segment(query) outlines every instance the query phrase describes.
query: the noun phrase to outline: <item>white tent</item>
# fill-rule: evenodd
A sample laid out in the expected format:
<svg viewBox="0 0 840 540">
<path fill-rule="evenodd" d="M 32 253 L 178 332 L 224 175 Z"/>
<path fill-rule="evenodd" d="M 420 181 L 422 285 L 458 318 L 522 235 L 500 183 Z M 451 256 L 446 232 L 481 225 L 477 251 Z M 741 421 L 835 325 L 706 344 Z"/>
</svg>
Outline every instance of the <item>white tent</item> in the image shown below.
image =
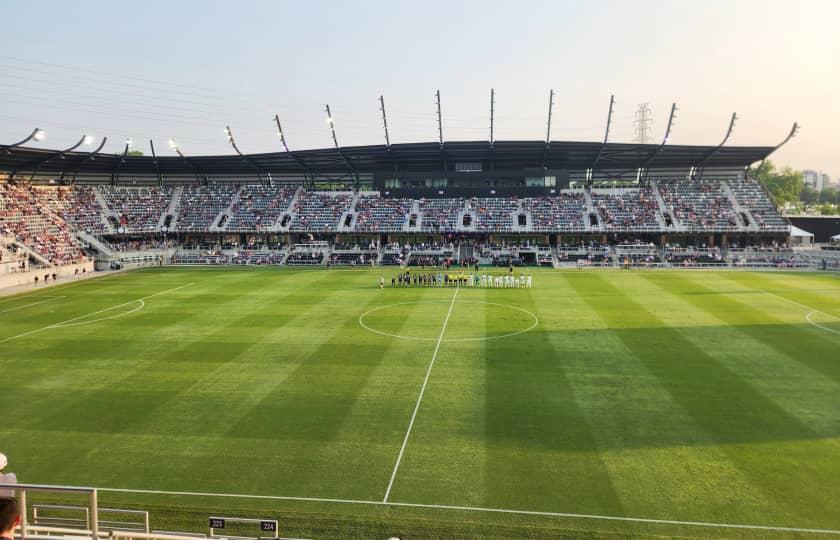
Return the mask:
<svg viewBox="0 0 840 540">
<path fill-rule="evenodd" d="M 791 225 L 790 235 L 792 244 L 800 246 L 805 245 L 809 245 L 813 244 L 814 240 L 814 236 L 813 234 L 793 225 Z"/>
</svg>

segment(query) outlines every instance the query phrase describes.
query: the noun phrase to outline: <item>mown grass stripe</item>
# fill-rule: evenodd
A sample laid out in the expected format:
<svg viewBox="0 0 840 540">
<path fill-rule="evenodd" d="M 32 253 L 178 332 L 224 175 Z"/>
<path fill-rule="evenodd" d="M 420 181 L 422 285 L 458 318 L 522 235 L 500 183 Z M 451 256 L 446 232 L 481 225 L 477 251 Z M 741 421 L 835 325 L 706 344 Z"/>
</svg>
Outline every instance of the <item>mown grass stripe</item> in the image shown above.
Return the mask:
<svg viewBox="0 0 840 540">
<path fill-rule="evenodd" d="M 683 294 L 695 291 L 702 287 L 701 283 L 709 284 L 712 278 L 704 276 L 699 283 L 690 277 L 688 282 L 665 281 L 659 276 L 646 274 L 639 276 L 634 287 L 639 292 L 658 299 L 656 309 L 662 319 L 741 377 L 768 398 L 820 435 L 831 437 L 840 432 L 840 417 L 826 412 L 832 410 L 840 410 L 840 385 L 832 379 L 810 368 L 796 357 L 772 347 L 772 337 L 780 331 L 772 324 L 767 324 L 764 318 L 771 315 L 760 309 L 752 310 L 746 324 L 731 324 L 724 319 L 740 310 L 740 306 L 729 306 L 719 300 L 711 301 L 708 295 Z M 704 316 L 697 325 L 689 326 L 677 315 L 690 310 Z"/>
<path fill-rule="evenodd" d="M 552 332 L 551 340 L 564 354 L 566 370 L 580 408 L 586 416 L 597 449 L 606 465 L 627 514 L 666 517 L 678 515 L 686 519 L 712 515 L 728 517 L 748 505 L 756 509 L 769 509 L 768 501 L 715 444 L 713 440 L 678 403 L 634 351 L 628 348 L 583 296 L 593 292 L 586 280 L 573 275 L 564 275 L 566 288 L 581 290 L 581 298 L 565 301 L 563 310 L 554 315 L 543 314 L 545 322 L 555 328 L 565 328 L 568 321 L 589 321 L 590 328 Z M 621 284 L 631 291 L 637 289 L 622 276 Z M 661 500 L 669 500 L 667 508 L 662 506 Z M 550 305 L 554 303 L 550 296 L 544 300 Z M 703 475 L 703 482 L 697 481 L 698 475 Z"/>
<path fill-rule="evenodd" d="M 676 329 L 666 325 L 642 304 L 625 295 L 620 304 L 620 308 L 590 295 L 589 300 L 611 326 L 620 327 L 632 316 L 636 327 L 615 331 L 622 341 L 642 359 L 670 393 L 715 442 L 722 445 L 728 457 L 773 503 L 774 511 L 790 520 L 800 519 L 791 510 L 796 495 L 783 480 L 790 464 L 787 460 L 768 460 L 775 447 L 768 443 L 776 443 L 790 453 L 791 447 L 786 442 L 819 438 L 817 434 L 758 392 L 739 376 L 679 333 Z M 613 293 L 620 293 L 619 289 L 602 275 L 593 273 L 585 275 L 595 288 Z"/>
</svg>

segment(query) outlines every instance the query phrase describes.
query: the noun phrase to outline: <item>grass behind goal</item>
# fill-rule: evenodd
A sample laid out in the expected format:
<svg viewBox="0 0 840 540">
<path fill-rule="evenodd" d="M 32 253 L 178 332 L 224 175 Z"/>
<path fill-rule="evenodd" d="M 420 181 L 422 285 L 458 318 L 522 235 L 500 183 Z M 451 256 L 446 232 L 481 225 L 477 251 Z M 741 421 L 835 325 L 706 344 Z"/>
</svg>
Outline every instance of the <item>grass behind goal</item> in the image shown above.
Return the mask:
<svg viewBox="0 0 840 540">
<path fill-rule="evenodd" d="M 756 531 L 549 515 L 557 513 L 840 530 L 840 316 L 840 280 L 830 275 L 716 271 L 534 271 L 534 289 L 460 289 L 444 288 L 390 288 L 391 270 L 330 270 L 166 268 L 132 272 L 0 299 L 0 355 L 5 385 L 0 395 L 0 444 L 22 481 L 161 491 L 290 497 L 270 499 L 116 492 L 102 493 L 103 503 L 151 509 L 154 528 L 204 530 L 206 517 L 224 510 L 280 520 L 284 535 L 303 537 L 427 536 L 540 537 L 579 531 L 701 536 L 754 536 Z M 762 531 L 761 536 L 783 536 L 783 531 Z M 391 478 L 390 504 L 382 504 Z M 405 435 L 416 407 L 417 411 L 407 442 Z"/>
</svg>

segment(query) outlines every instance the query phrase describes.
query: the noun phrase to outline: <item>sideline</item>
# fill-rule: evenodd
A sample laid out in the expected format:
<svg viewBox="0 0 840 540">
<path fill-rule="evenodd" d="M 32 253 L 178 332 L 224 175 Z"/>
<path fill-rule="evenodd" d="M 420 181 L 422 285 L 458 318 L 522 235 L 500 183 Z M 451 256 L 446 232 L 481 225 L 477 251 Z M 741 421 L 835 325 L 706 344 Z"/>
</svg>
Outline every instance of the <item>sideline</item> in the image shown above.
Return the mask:
<svg viewBox="0 0 840 540">
<path fill-rule="evenodd" d="M 707 522 L 603 515 L 521 510 L 496 508 L 398 502 L 308 497 L 258 495 L 202 492 L 152 490 L 117 488 L 96 488 L 101 492 L 146 494 L 159 495 L 193 496 L 271 500 L 331 503 L 394 507 L 421 508 L 472 512 L 493 513 L 596 520 L 669 525 L 732 529 L 762 530 L 769 531 L 835 535 L 840 535 L 840 530 L 763 525 Z"/>
</svg>

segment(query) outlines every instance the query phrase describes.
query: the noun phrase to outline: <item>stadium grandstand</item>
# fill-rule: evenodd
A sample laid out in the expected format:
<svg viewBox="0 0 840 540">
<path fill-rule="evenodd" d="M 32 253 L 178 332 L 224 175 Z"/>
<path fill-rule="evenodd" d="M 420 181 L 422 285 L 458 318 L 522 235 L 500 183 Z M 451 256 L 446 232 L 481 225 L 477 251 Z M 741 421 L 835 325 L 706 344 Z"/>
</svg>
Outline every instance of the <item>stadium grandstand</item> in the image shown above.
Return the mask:
<svg viewBox="0 0 840 540">
<path fill-rule="evenodd" d="M 668 134 L 662 144 L 642 144 L 545 141 L 464 141 L 329 148 L 247 155 L 184 156 L 174 143 L 178 156 L 129 156 L 127 143 L 122 155 L 43 149 L 21 143 L 0 147 L 0 232 L 36 265 L 74 273 L 79 264 L 124 265 L 157 263 L 342 265 L 439 264 L 595 265 L 671 266 L 808 267 L 823 263 L 820 254 L 796 255 L 789 244 L 790 225 L 775 206 L 765 189 L 750 176 L 750 166 L 765 159 L 780 146 L 680 146 L 667 144 Z M 644 257 L 626 251 L 627 244 L 644 244 Z M 420 244 L 447 246 L 447 250 L 416 250 Z M 522 243 L 544 246 L 540 251 L 520 249 Z M 348 245 L 364 246 L 363 254 L 346 249 Z M 712 259 L 694 255 L 714 252 Z M 591 245 L 604 246 L 593 254 Z"/>
</svg>

